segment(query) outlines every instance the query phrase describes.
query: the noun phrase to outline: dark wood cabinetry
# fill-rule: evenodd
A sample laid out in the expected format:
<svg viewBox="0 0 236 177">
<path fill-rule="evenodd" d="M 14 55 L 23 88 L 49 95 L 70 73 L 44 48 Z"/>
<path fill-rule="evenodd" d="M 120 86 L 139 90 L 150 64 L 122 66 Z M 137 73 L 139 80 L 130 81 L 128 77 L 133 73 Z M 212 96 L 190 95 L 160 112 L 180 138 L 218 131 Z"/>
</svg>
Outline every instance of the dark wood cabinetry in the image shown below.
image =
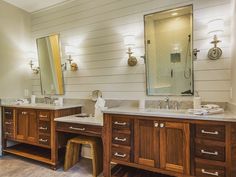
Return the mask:
<svg viewBox="0 0 236 177">
<path fill-rule="evenodd" d="M 54 168 L 58 162 L 57 155 L 55 131 L 55 127 L 54 118 L 61 116 L 66 116 L 81 113 L 81 107 L 72 108 L 57 110 L 45 110 L 24 108 L 4 107 L 2 108 L 3 112 L 3 152 L 17 155 L 43 162 L 52 165 Z M 7 146 L 7 141 L 11 140 L 19 144 L 12 146 Z"/>
<path fill-rule="evenodd" d="M 105 155 L 104 160 L 104 177 L 110 177 L 116 171 L 111 169 L 110 163 L 114 162 L 118 164 L 168 175 L 182 177 L 190 177 L 194 176 L 199 177 L 212 177 L 216 176 L 221 177 L 236 177 L 236 123 L 230 122 L 201 120 L 181 119 L 142 116 L 105 114 L 104 119 L 105 124 L 104 127 L 104 151 Z"/>
</svg>

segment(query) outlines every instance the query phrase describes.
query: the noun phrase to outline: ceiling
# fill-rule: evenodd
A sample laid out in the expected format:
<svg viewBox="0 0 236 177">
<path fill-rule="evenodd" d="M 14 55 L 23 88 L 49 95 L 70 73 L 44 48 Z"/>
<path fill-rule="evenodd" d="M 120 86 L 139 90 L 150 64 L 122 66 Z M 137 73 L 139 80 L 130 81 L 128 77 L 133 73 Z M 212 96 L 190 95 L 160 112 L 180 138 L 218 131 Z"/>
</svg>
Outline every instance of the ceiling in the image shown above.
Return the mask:
<svg viewBox="0 0 236 177">
<path fill-rule="evenodd" d="M 26 11 L 31 13 L 42 9 L 47 8 L 56 4 L 61 3 L 69 0 L 4 0 L 4 1 L 9 3 L 20 8 L 25 10 Z"/>
</svg>

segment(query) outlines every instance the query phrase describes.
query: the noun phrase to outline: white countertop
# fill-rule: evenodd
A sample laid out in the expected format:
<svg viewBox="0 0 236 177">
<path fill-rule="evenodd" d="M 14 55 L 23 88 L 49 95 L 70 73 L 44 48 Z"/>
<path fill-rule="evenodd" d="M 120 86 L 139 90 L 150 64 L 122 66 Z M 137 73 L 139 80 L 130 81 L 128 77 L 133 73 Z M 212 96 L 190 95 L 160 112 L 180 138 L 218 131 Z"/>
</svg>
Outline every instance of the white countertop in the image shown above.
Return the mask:
<svg viewBox="0 0 236 177">
<path fill-rule="evenodd" d="M 206 115 L 196 115 L 190 114 L 186 111 L 188 110 L 169 110 L 159 109 L 161 110 L 153 109 L 141 109 L 134 107 L 113 107 L 115 108 L 110 108 L 106 110 L 103 111 L 103 113 L 115 114 L 130 115 L 145 116 L 158 117 L 162 117 L 179 119 L 183 119 L 202 120 L 223 121 L 226 122 L 236 122 L 236 114 L 226 111 L 222 114 Z"/>
<path fill-rule="evenodd" d="M 72 123 L 83 124 L 92 125 L 103 126 L 103 120 L 102 118 L 88 117 L 75 117 L 81 114 L 77 114 L 75 115 L 68 116 L 56 118 L 55 117 L 54 121 L 61 122 Z"/>
<path fill-rule="evenodd" d="M 22 104 L 18 105 L 14 104 L 2 104 L 1 106 L 9 107 L 20 108 L 24 108 L 39 109 L 54 110 L 66 109 L 71 108 L 82 107 L 82 105 L 75 105 L 65 104 L 62 106 L 57 106 L 52 104 L 48 104 L 38 103 L 36 104 Z"/>
</svg>

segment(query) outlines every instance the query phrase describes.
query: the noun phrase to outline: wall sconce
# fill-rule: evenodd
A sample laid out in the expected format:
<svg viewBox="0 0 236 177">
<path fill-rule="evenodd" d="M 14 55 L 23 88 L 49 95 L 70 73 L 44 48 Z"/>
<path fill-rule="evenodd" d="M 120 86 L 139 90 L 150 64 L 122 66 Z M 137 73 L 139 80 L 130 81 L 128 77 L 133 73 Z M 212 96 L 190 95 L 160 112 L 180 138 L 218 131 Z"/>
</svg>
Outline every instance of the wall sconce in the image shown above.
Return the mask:
<svg viewBox="0 0 236 177">
<path fill-rule="evenodd" d="M 37 58 L 35 53 L 33 52 L 28 52 L 27 55 L 27 61 L 29 58 L 30 62 L 29 63 L 30 67 L 34 74 L 38 74 L 40 70 L 40 67 L 38 66 L 39 65 L 35 66 L 36 60 L 35 62 L 36 58 Z"/>
<path fill-rule="evenodd" d="M 128 46 L 128 50 L 127 54 L 129 55 L 128 61 L 128 65 L 131 66 L 135 66 L 137 64 L 137 60 L 136 57 L 132 56 L 133 53 L 131 49 L 135 46 L 135 36 L 131 35 L 127 35 L 129 36 L 125 36 L 124 39 L 124 43 L 127 48 Z"/>
<path fill-rule="evenodd" d="M 217 35 L 221 34 L 222 32 L 223 34 L 224 28 L 224 21 L 221 19 L 215 19 L 208 22 L 208 33 L 212 38 L 213 36 L 213 41 L 210 43 L 214 44 L 214 47 L 209 50 L 208 53 L 208 58 L 212 60 L 216 60 L 220 58 L 222 55 L 222 50 L 218 47 L 217 46 L 218 43 L 222 41 L 218 40 Z"/>
<path fill-rule="evenodd" d="M 72 46 L 65 46 L 65 54 L 68 55 L 69 58 L 67 60 L 69 63 L 71 72 L 72 71 L 77 71 L 78 70 L 78 66 L 75 62 L 71 62 L 73 61 L 72 56 L 73 55 L 77 54 L 76 53 L 76 48 Z M 67 70 L 67 67 L 65 63 L 66 68 Z"/>
</svg>

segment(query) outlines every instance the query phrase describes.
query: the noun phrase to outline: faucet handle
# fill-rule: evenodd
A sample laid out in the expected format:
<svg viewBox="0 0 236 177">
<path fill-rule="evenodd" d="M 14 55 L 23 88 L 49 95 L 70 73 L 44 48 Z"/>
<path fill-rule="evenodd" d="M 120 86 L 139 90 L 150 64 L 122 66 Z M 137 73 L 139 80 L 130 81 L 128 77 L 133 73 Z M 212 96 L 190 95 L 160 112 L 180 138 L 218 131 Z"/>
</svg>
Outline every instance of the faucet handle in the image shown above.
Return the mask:
<svg viewBox="0 0 236 177">
<path fill-rule="evenodd" d="M 168 102 L 169 101 L 169 97 L 166 96 L 164 99 L 165 102 Z"/>
<path fill-rule="evenodd" d="M 178 110 L 180 106 L 180 104 L 177 100 L 176 102 L 175 100 L 174 105 L 175 110 Z"/>
</svg>

